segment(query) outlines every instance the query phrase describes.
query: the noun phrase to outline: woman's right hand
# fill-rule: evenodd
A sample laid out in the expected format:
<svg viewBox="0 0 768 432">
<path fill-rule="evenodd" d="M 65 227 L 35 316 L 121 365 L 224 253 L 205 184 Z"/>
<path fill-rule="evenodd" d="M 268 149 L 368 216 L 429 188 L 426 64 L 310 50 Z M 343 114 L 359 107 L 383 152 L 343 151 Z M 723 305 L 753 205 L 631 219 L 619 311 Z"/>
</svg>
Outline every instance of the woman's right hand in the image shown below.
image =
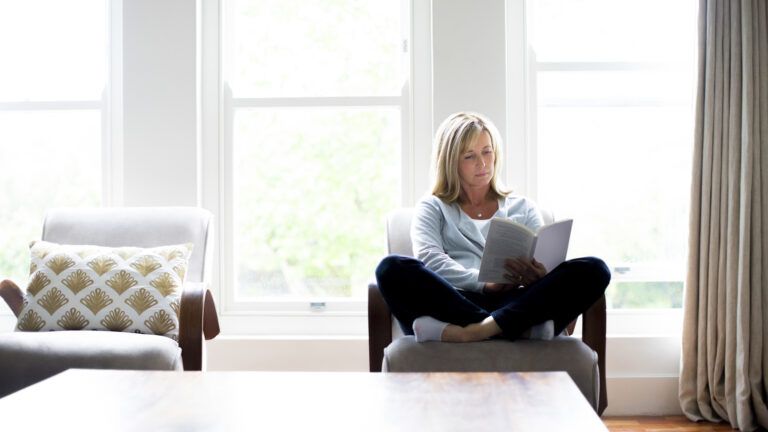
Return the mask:
<svg viewBox="0 0 768 432">
<path fill-rule="evenodd" d="M 491 283 L 485 283 L 483 289 L 483 293 L 486 294 L 492 295 L 504 293 L 513 289 L 517 288 L 511 284 Z"/>
</svg>

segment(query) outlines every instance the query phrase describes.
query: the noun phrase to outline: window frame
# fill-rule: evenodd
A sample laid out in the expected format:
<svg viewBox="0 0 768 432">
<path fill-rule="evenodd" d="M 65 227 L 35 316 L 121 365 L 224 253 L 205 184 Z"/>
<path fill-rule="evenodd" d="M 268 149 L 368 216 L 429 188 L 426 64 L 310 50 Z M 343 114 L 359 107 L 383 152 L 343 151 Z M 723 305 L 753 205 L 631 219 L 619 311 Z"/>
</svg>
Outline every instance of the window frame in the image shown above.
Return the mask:
<svg viewBox="0 0 768 432">
<path fill-rule="evenodd" d="M 537 127 L 538 123 L 536 116 L 538 106 L 550 108 L 618 108 L 623 107 L 642 108 L 647 107 L 656 108 L 677 106 L 668 102 L 662 97 L 649 97 L 625 99 L 619 101 L 609 98 L 591 98 L 587 100 L 574 100 L 564 99 L 539 105 L 535 96 L 537 87 L 536 78 L 540 72 L 612 72 L 616 71 L 635 72 L 646 72 L 664 70 L 671 67 L 674 63 L 648 62 L 634 62 L 616 61 L 596 62 L 580 61 L 566 62 L 538 61 L 534 59 L 529 61 L 532 72 L 531 89 L 531 96 L 532 127 Z M 663 266 L 658 264 L 641 262 L 634 265 L 619 262 L 611 269 L 612 277 L 612 282 L 651 282 L 658 281 L 679 283 L 684 283 L 684 273 L 680 280 L 673 280 L 669 275 L 674 273 L 671 266 Z M 538 163 L 529 167 L 534 178 L 538 178 Z M 618 308 L 614 310 L 641 310 L 654 308 Z M 537 135 L 530 137 L 533 146 L 538 146 Z M 530 195 L 536 199 L 538 192 L 538 182 L 536 182 L 536 191 Z"/>
<path fill-rule="evenodd" d="M 400 96 L 235 98 L 223 79 L 225 39 L 223 24 L 227 20 L 226 0 L 215 0 L 201 4 L 201 76 L 201 98 L 200 201 L 202 206 L 214 212 L 217 236 L 214 247 L 213 282 L 223 326 L 238 334 L 277 335 L 333 335 L 362 336 L 367 334 L 367 298 L 300 298 L 294 299 L 236 300 L 234 266 L 232 174 L 232 128 L 233 110 L 240 108 L 255 108 L 328 107 L 332 108 L 361 107 L 399 107 L 401 122 L 401 206 L 414 205 L 418 184 L 426 184 L 426 174 L 416 171 L 415 167 L 427 163 L 429 155 L 415 150 L 413 143 L 427 135 L 431 141 L 431 104 L 423 104 L 422 100 L 431 100 L 431 84 L 424 76 L 431 76 L 430 64 L 415 61 L 415 57 L 429 58 L 424 50 L 431 49 L 431 5 L 427 2 L 400 0 L 403 16 L 401 29 L 406 67 Z M 429 118 L 429 122 L 417 130 L 415 119 Z M 425 82 L 413 80 L 416 74 Z M 381 220 L 382 232 L 386 226 Z"/>
<path fill-rule="evenodd" d="M 509 144 L 505 162 L 511 171 L 506 177 L 510 184 L 520 185 L 518 190 L 536 201 L 538 193 L 537 109 L 538 105 L 537 88 L 537 72 L 596 71 L 651 71 L 665 68 L 670 63 L 652 62 L 628 62 L 624 61 L 608 62 L 571 62 L 537 61 L 528 37 L 529 23 L 533 22 L 530 0 L 506 0 L 507 58 L 509 82 L 507 88 L 508 124 L 512 125 L 507 140 Z M 682 330 L 682 308 L 626 308 L 618 309 L 608 308 L 607 313 L 609 335 L 679 335 Z M 614 281 L 634 281 L 647 276 L 647 270 L 639 273 L 612 271 Z M 666 106 L 662 100 L 639 99 L 630 106 Z M 617 106 L 610 100 L 597 100 L 593 106 Z M 564 104 L 547 106 L 568 106 Z"/>
<path fill-rule="evenodd" d="M 13 101 L 0 102 L 0 112 L 63 111 L 98 111 L 100 115 L 101 185 L 101 207 L 122 205 L 122 99 L 121 95 L 122 87 L 122 6 L 114 1 L 102 0 L 105 6 L 104 15 L 105 40 L 104 47 L 106 52 L 104 68 L 105 72 L 105 80 L 100 99 Z M 0 323 L 5 328 L 12 328 L 16 322 L 16 317 L 3 301 L 0 305 Z M 15 281 L 18 285 L 22 285 L 27 281 Z"/>
</svg>

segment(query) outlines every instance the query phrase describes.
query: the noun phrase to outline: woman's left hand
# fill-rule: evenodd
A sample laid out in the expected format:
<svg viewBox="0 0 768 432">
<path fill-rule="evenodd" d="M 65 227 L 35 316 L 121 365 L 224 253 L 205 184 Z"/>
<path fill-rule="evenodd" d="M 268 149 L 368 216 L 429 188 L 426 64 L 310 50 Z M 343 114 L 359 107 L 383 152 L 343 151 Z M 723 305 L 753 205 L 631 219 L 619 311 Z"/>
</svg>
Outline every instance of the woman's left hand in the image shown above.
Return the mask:
<svg viewBox="0 0 768 432">
<path fill-rule="evenodd" d="M 506 271 L 505 278 L 511 282 L 509 283 L 526 286 L 535 282 L 542 278 L 547 272 L 545 266 L 533 258 L 529 260 L 530 259 L 520 257 L 516 258 L 509 258 L 505 260 L 505 267 Z"/>
</svg>

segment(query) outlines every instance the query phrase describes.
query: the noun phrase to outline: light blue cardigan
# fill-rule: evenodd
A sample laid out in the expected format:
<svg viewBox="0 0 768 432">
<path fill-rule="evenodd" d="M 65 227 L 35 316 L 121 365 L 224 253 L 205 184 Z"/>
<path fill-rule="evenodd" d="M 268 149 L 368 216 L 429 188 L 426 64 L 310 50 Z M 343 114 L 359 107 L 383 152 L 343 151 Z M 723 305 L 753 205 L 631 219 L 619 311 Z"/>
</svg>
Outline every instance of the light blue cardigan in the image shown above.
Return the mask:
<svg viewBox="0 0 768 432">
<path fill-rule="evenodd" d="M 478 274 L 485 243 L 485 238 L 476 225 L 457 203 L 447 204 L 437 197 L 430 195 L 419 202 L 416 207 L 411 227 L 411 234 L 414 256 L 425 263 L 426 267 L 440 275 L 456 288 L 461 290 L 482 292 L 483 284 L 478 282 Z M 511 195 L 499 200 L 499 208 L 493 217 L 504 217 L 525 225 L 535 231 L 543 224 L 541 213 L 532 201 L 522 196 Z"/>
</svg>

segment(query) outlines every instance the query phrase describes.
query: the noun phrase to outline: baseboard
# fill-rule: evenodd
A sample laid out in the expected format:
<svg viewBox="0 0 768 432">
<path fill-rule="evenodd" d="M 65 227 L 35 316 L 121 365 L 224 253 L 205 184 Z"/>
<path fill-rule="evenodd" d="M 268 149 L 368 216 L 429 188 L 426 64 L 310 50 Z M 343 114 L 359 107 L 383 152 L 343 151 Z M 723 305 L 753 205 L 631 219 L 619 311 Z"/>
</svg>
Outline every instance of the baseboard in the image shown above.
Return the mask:
<svg viewBox="0 0 768 432">
<path fill-rule="evenodd" d="M 218 370 L 223 371 L 236 370 L 283 371 L 368 371 L 368 340 L 364 337 L 333 338 L 309 337 L 289 337 L 285 336 L 273 337 L 230 337 L 222 336 L 206 343 L 207 357 L 207 370 Z"/>
<path fill-rule="evenodd" d="M 608 398 L 608 406 L 603 416 L 641 416 L 678 415 L 682 414 L 678 398 L 678 389 L 679 377 L 643 377 L 607 378 Z"/>
</svg>

